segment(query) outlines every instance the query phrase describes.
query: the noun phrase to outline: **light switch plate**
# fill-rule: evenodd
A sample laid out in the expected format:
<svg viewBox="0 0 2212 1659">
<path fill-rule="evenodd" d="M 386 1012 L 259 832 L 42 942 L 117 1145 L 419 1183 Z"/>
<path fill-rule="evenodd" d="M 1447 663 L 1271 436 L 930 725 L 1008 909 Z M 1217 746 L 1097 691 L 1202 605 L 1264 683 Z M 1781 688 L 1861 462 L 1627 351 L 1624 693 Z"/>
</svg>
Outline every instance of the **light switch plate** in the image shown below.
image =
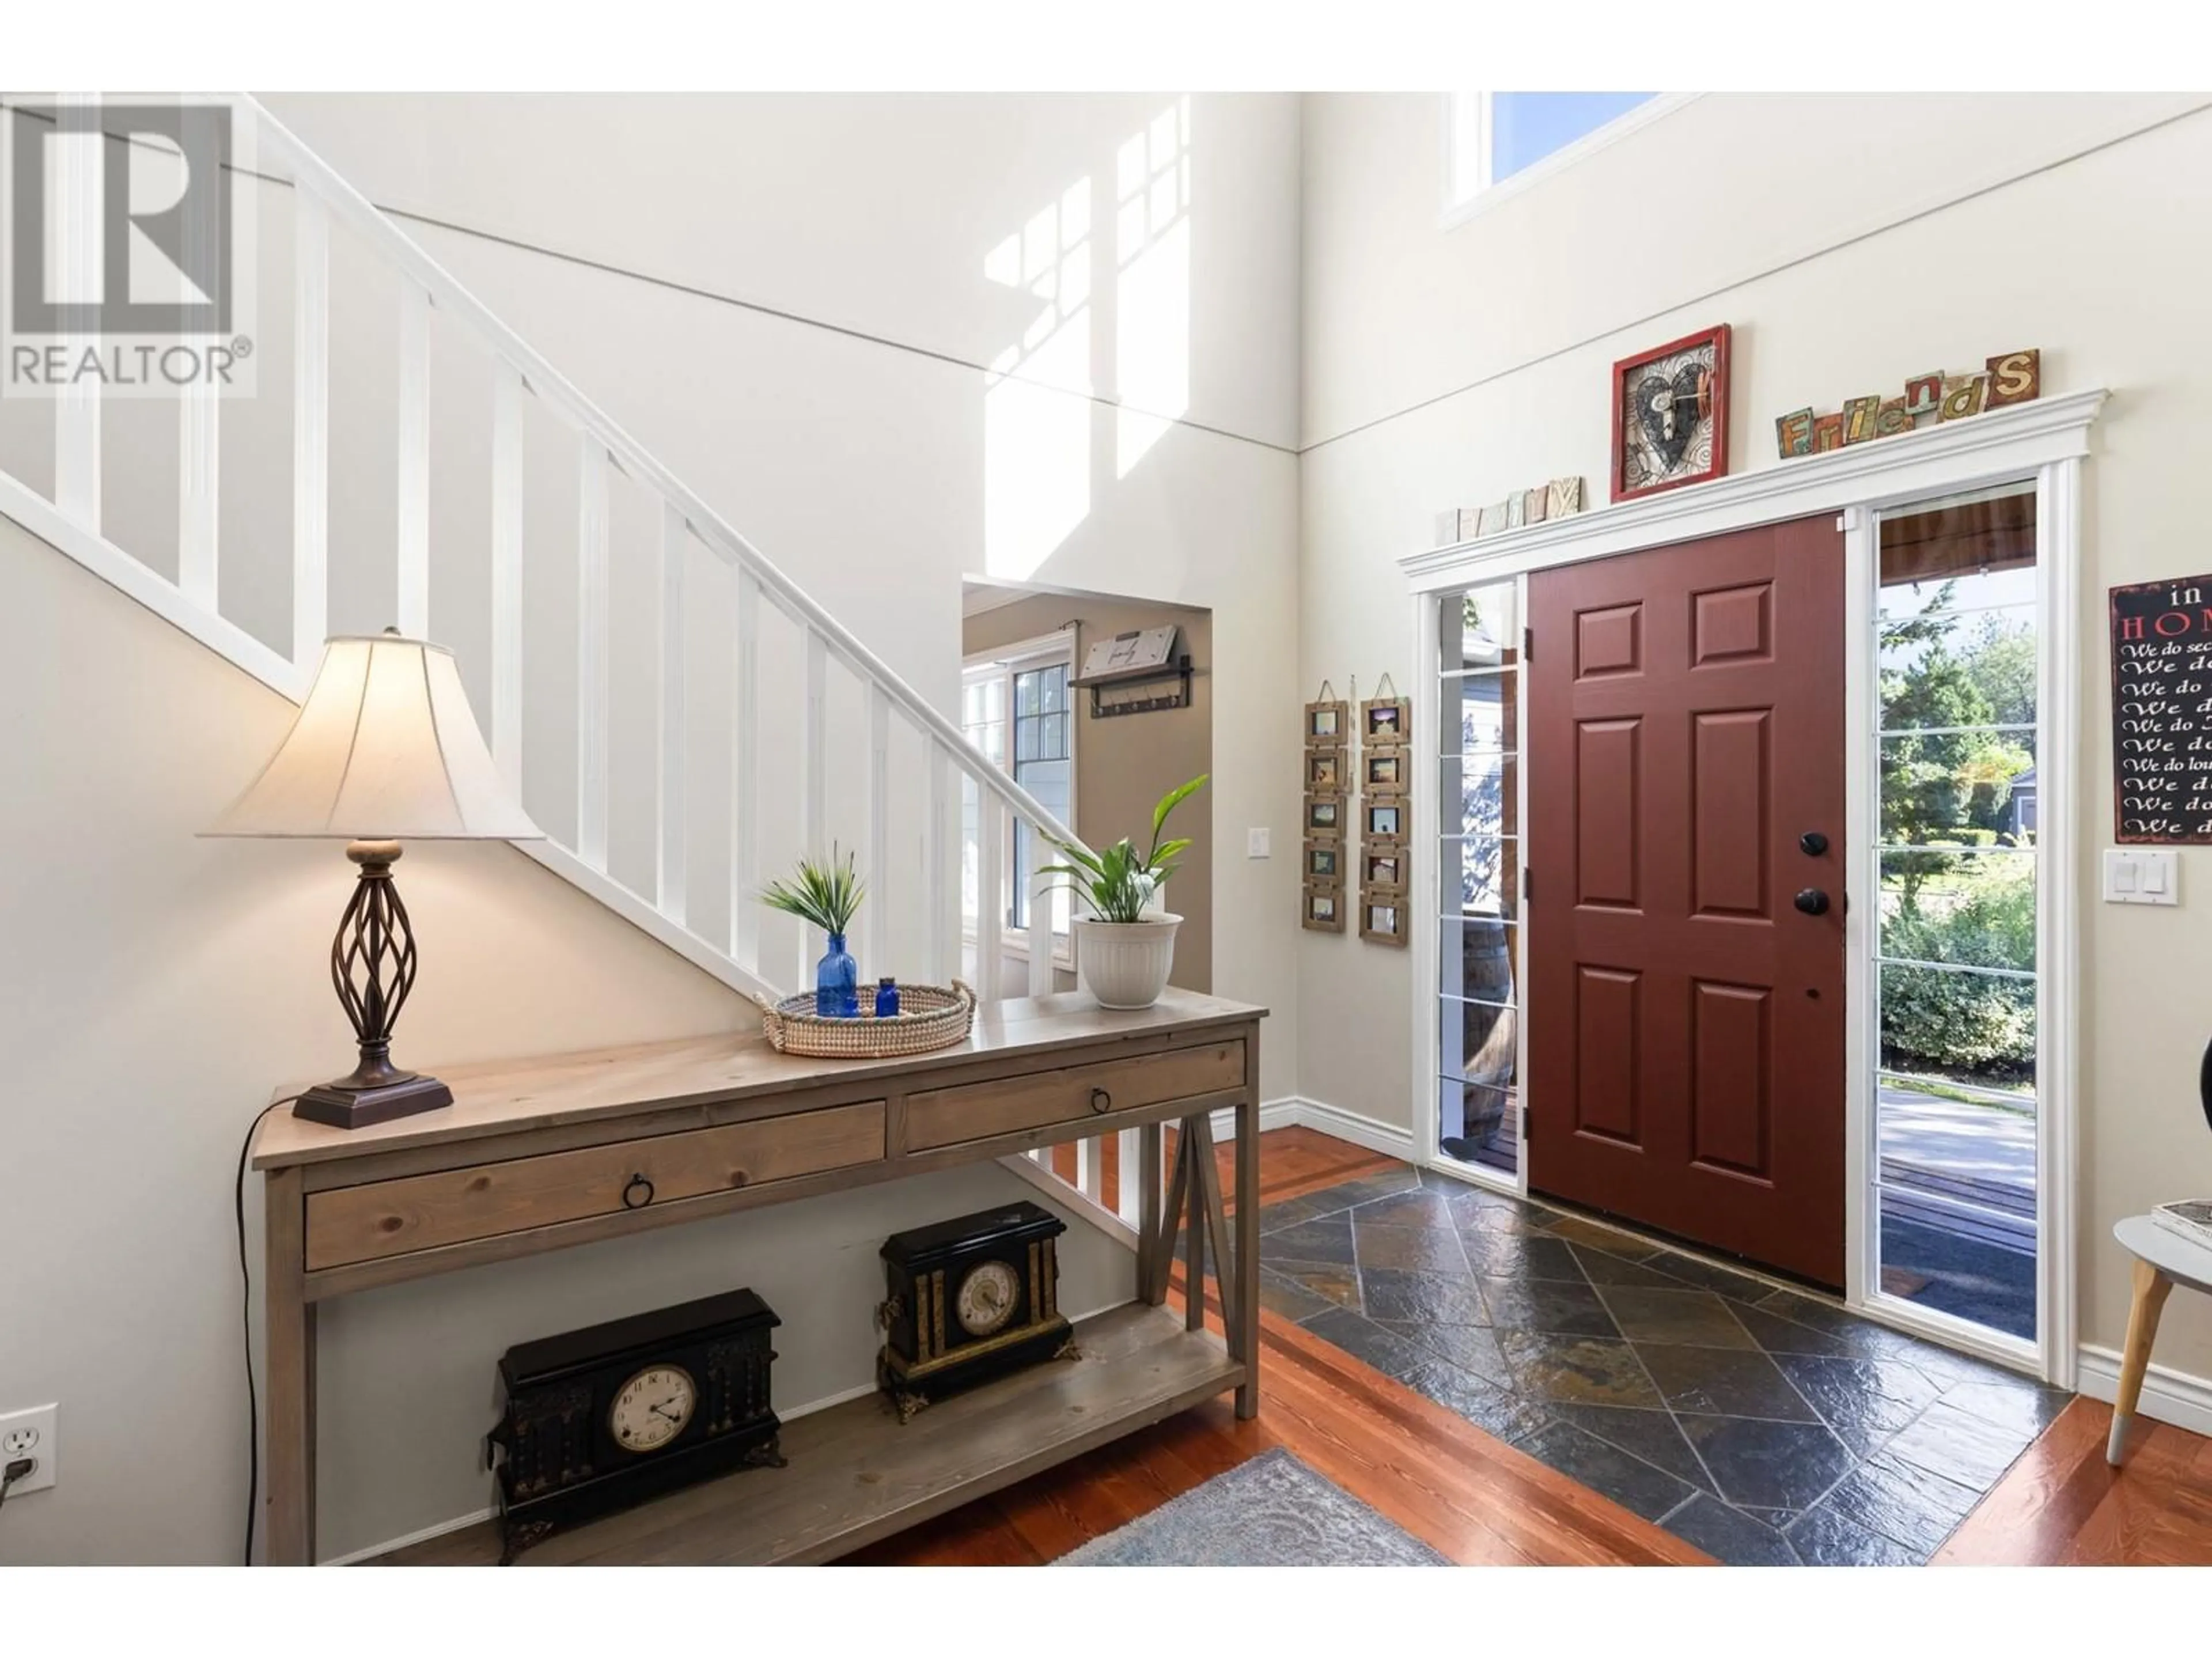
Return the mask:
<svg viewBox="0 0 2212 1659">
<path fill-rule="evenodd" d="M 2172 849 L 2129 848 L 2107 848 L 2104 854 L 2102 893 L 2105 902 L 2171 905 L 2179 904 L 2178 861 Z"/>
<path fill-rule="evenodd" d="M 1271 857 L 1271 830 L 1266 828 L 1249 828 L 1248 831 L 1248 859 L 1266 859 Z"/>
</svg>

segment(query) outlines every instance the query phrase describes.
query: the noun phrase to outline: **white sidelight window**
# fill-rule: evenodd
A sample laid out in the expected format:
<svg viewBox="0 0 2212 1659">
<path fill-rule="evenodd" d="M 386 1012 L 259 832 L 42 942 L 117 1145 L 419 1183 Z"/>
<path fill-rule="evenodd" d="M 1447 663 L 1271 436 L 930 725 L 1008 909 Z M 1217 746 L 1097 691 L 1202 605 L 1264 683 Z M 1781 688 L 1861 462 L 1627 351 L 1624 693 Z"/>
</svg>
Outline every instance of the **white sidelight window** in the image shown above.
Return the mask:
<svg viewBox="0 0 2212 1659">
<path fill-rule="evenodd" d="M 1518 583 L 1508 580 L 1438 600 L 1438 800 L 1437 882 L 1441 984 L 1437 1062 L 1438 1148 L 1445 1158 L 1512 1176 L 1517 1171 L 1521 1127 L 1520 1062 L 1521 729 L 1522 659 Z"/>
<path fill-rule="evenodd" d="M 2037 489 L 2032 482 L 1886 509 L 1878 515 L 1873 721 L 1876 926 L 1869 931 L 1874 997 L 1879 1292 L 2026 1342 L 2037 1337 L 2039 846 L 2036 784 L 2040 731 Z"/>
</svg>

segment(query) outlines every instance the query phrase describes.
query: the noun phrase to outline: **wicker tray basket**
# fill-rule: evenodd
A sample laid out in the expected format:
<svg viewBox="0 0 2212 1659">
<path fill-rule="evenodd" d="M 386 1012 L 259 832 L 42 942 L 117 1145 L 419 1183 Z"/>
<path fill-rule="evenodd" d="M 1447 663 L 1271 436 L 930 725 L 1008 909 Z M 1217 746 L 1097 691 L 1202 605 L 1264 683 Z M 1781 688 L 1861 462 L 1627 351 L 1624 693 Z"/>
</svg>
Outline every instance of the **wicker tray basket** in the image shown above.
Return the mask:
<svg viewBox="0 0 2212 1659">
<path fill-rule="evenodd" d="M 809 992 L 774 1003 L 755 997 L 763 1013 L 763 1034 L 777 1052 L 820 1058 L 883 1059 L 921 1054 L 959 1043 L 969 1034 L 976 999 L 975 991 L 957 979 L 950 988 L 918 984 L 900 986 L 901 1012 L 879 1018 L 866 1008 L 857 1018 L 823 1018 L 814 1012 L 815 996 Z"/>
</svg>

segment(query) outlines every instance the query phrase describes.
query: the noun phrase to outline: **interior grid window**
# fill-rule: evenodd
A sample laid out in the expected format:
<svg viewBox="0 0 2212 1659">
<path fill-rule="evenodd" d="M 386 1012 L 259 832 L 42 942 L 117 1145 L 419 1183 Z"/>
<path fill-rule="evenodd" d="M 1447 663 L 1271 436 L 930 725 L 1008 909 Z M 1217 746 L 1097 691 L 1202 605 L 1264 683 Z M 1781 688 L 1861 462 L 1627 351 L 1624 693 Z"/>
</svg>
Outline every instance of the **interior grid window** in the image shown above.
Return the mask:
<svg viewBox="0 0 2212 1659">
<path fill-rule="evenodd" d="M 1068 696 L 1069 665 L 1065 661 L 1016 672 L 1013 677 L 1014 736 L 1012 775 L 1062 823 L 1067 822 L 1072 766 Z M 1031 875 L 1036 865 L 1052 861 L 1039 856 L 1040 838 L 1028 824 L 1015 821 L 1009 925 L 1018 930 L 1028 927 Z M 1054 933 L 1066 932 L 1064 916 L 1055 913 Z M 1055 896 L 1056 909 L 1065 908 L 1066 894 Z"/>
<path fill-rule="evenodd" d="M 969 742 L 991 763 L 1006 772 L 1063 823 L 1071 822 L 1073 809 L 1072 663 L 1065 646 L 1042 653 L 970 664 L 963 674 L 962 727 Z M 1036 867 L 1052 861 L 1036 833 L 1011 815 L 1010 864 L 995 899 L 1009 933 L 1024 932 L 1029 925 L 1029 897 Z M 963 846 L 972 850 L 963 862 L 963 911 L 971 936 L 979 902 L 978 875 L 973 854 L 983 800 L 981 791 L 963 790 Z M 1052 899 L 1055 957 L 1069 960 L 1069 896 L 1061 890 Z"/>
</svg>

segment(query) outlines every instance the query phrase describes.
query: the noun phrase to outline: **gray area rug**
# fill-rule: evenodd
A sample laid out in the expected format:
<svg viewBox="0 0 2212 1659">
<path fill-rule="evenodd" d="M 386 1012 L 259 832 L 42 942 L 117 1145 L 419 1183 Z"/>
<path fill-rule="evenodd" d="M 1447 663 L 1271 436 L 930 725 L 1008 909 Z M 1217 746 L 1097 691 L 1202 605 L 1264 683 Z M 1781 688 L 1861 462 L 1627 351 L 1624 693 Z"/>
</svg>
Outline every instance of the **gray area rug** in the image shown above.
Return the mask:
<svg viewBox="0 0 2212 1659">
<path fill-rule="evenodd" d="M 1146 1566 L 1213 1566 L 1449 1565 L 1448 1559 L 1301 1462 L 1285 1449 L 1273 1449 L 1061 1559 L 1055 1565 Z"/>
</svg>

